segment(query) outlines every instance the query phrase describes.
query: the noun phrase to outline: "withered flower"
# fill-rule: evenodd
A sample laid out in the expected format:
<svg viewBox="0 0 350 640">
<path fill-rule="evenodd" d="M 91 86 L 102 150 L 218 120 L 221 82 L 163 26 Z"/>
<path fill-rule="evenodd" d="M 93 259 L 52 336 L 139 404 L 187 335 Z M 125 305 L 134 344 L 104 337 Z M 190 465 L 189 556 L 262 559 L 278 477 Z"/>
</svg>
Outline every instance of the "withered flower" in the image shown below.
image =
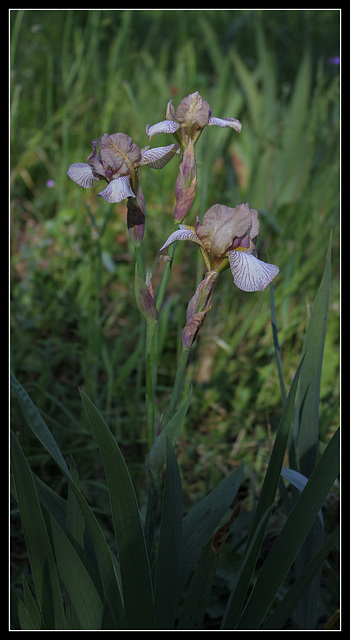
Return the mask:
<svg viewBox="0 0 350 640">
<path fill-rule="evenodd" d="M 168 246 L 178 240 L 189 240 L 198 244 L 207 270 L 219 273 L 230 266 L 235 285 L 243 291 L 251 292 L 264 290 L 279 272 L 279 268 L 272 264 L 266 263 L 258 259 L 255 254 L 255 245 L 259 230 L 258 212 L 250 208 L 248 203 L 231 208 L 218 204 L 212 206 L 204 215 L 202 224 L 197 220 L 195 227 L 181 224 L 178 230 L 171 234 L 160 250 L 160 257 L 164 260 L 171 259 L 167 253 Z"/>
</svg>

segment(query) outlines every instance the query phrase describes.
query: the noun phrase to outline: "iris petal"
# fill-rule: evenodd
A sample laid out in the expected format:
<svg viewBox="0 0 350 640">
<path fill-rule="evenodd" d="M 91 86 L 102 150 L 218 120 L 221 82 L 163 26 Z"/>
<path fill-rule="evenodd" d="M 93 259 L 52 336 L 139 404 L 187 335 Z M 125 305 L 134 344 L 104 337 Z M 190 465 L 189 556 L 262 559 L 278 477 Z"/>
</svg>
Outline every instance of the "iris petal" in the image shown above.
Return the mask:
<svg viewBox="0 0 350 640">
<path fill-rule="evenodd" d="M 185 225 L 179 225 L 179 229 L 171 234 L 166 241 L 159 251 L 159 257 L 166 261 L 170 259 L 165 250 L 173 243 L 179 240 L 189 240 L 194 242 L 202 246 L 201 242 L 195 231 Z"/>
<path fill-rule="evenodd" d="M 74 182 L 86 189 L 91 187 L 94 180 L 92 167 L 85 163 L 76 163 L 71 165 L 68 170 L 67 174 Z"/>
<path fill-rule="evenodd" d="M 149 125 L 146 126 L 146 134 L 150 140 L 153 136 L 159 133 L 173 133 L 179 129 L 180 125 L 178 122 L 170 120 L 163 120 L 151 126 Z"/>
<path fill-rule="evenodd" d="M 129 176 L 122 176 L 111 181 L 105 189 L 97 195 L 103 197 L 107 201 L 111 203 L 117 203 L 129 197 L 136 197 L 130 186 L 130 180 Z"/>
<path fill-rule="evenodd" d="M 277 266 L 263 262 L 250 253 L 242 251 L 229 251 L 228 256 L 230 266 L 234 281 L 237 287 L 244 291 L 248 292 L 263 291 L 271 282 L 280 270 Z"/>
<path fill-rule="evenodd" d="M 209 120 L 208 125 L 217 125 L 221 127 L 229 127 L 233 128 L 238 132 L 242 131 L 241 130 L 242 126 L 240 121 L 234 118 L 229 117 L 224 119 L 222 119 L 215 117 L 210 117 Z"/>
<path fill-rule="evenodd" d="M 158 147 L 146 150 L 141 153 L 141 158 L 140 165 L 147 165 L 152 168 L 160 169 L 164 167 L 179 150 L 181 146 L 178 144 L 173 144 L 163 147 Z"/>
</svg>

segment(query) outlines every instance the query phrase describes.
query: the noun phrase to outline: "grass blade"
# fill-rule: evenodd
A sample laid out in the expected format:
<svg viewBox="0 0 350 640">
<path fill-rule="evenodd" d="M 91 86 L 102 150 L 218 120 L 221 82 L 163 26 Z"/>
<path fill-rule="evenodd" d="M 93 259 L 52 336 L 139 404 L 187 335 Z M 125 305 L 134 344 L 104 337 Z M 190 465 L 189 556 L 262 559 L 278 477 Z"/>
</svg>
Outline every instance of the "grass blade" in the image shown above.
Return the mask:
<svg viewBox="0 0 350 640">
<path fill-rule="evenodd" d="M 28 425 L 59 466 L 64 474 L 78 502 L 86 522 L 95 552 L 105 596 L 113 621 L 115 629 L 125 629 L 126 625 L 124 609 L 117 577 L 115 571 L 113 558 L 101 528 L 93 512 L 87 503 L 79 488 L 75 483 L 61 453 L 46 424 L 24 389 L 13 376 L 12 382 L 15 386 L 15 390 L 25 418 Z"/>
<path fill-rule="evenodd" d="M 10 631 L 25 630 L 35 630 L 35 626 L 32 620 L 26 607 L 16 590 L 11 586 L 10 591 Z M 40 628 L 38 624 L 37 629 Z"/>
<path fill-rule="evenodd" d="M 319 571 L 323 563 L 332 549 L 339 539 L 339 526 L 337 526 L 321 548 L 307 565 L 301 575 L 298 576 L 293 584 L 284 597 L 279 603 L 271 615 L 267 619 L 262 628 L 270 630 L 281 629 L 290 616 L 301 597 L 304 595 L 305 591 Z"/>
<path fill-rule="evenodd" d="M 294 404 L 300 376 L 305 356 L 303 356 L 300 363 L 292 383 L 282 414 L 275 441 L 270 458 L 258 503 L 250 528 L 247 544 L 248 547 L 262 516 L 271 506 L 274 500 L 279 481 L 287 444 L 294 408 Z"/>
<path fill-rule="evenodd" d="M 72 603 L 82 630 L 100 630 L 102 621 L 103 609 L 103 604 L 89 575 L 84 565 L 75 549 L 61 528 L 51 516 L 50 521 L 54 552 L 59 573 Z"/>
<path fill-rule="evenodd" d="M 306 333 L 305 348 L 307 352 L 305 363 L 300 379 L 300 405 L 301 409 L 299 417 L 298 448 L 300 471 L 305 476 L 309 477 L 315 466 L 317 458 L 319 431 L 319 410 L 322 363 L 328 316 L 330 281 L 330 261 L 331 241 L 327 252 L 325 268 L 323 276 L 312 310 Z"/>
<path fill-rule="evenodd" d="M 307 484 L 297 500 L 273 546 L 261 569 L 247 604 L 239 621 L 237 628 L 241 630 L 258 629 L 300 548 L 315 520 L 321 507 L 325 500 L 339 472 L 340 462 L 340 455 L 339 450 L 340 438 L 339 428 L 332 438 L 319 461 Z"/>
<path fill-rule="evenodd" d="M 130 476 L 122 454 L 112 434 L 101 416 L 85 392 L 79 391 L 91 426 L 99 445 L 105 469 L 109 491 L 117 547 L 121 573 L 124 603 L 129 629 L 154 629 L 153 593 L 148 556 L 136 497 Z"/>
<path fill-rule="evenodd" d="M 42 615 L 42 628 L 59 630 L 67 628 L 57 570 L 44 520 L 31 471 L 15 435 L 11 432 L 11 462 L 21 520 L 38 601 Z"/>
<path fill-rule="evenodd" d="M 180 588 L 180 594 L 186 585 L 195 566 L 204 548 L 213 534 L 216 528 L 233 502 L 241 483 L 243 475 L 243 463 L 232 474 L 223 480 L 220 484 L 185 516 L 183 524 L 183 542 L 181 563 Z"/>
<path fill-rule="evenodd" d="M 230 596 L 224 616 L 224 628 L 234 628 L 250 582 L 268 523 L 268 517 L 271 511 L 279 481 L 289 434 L 298 383 L 303 362 L 302 358 L 293 381 L 284 407 L 270 459 L 256 510 L 250 526 L 245 554 L 239 576 L 233 591 Z"/>
<path fill-rule="evenodd" d="M 330 288 L 330 264 L 331 242 L 330 238 L 326 259 L 323 277 L 314 302 L 306 333 L 305 344 L 306 353 L 305 364 L 300 378 L 299 395 L 300 412 L 298 418 L 297 454 L 299 459 L 299 471 L 308 478 L 311 474 L 317 461 L 319 436 L 319 415 L 321 378 L 323 357 L 327 326 Z M 314 629 L 317 618 L 317 604 L 320 586 L 320 573 L 313 582 L 303 600 L 298 603 L 298 622 L 303 629 Z M 315 528 L 306 539 L 296 562 L 296 575 L 302 572 L 312 554 L 322 544 L 323 532 Z"/>
<path fill-rule="evenodd" d="M 155 605 L 156 629 L 174 629 L 177 600 L 180 558 L 182 538 L 182 520 L 183 516 L 181 480 L 177 460 L 171 443 L 168 438 L 166 444 L 167 461 L 160 532 L 157 559 L 155 583 Z"/>
<path fill-rule="evenodd" d="M 194 570 L 184 601 L 179 617 L 178 630 L 197 630 L 202 628 L 205 613 L 220 556 L 234 520 L 239 515 L 240 509 L 240 503 L 239 502 L 227 522 L 222 526 L 216 532 L 206 545 Z"/>
<path fill-rule="evenodd" d="M 67 475 L 71 476 L 68 467 L 56 442 L 39 412 L 25 390 L 20 384 L 11 372 L 11 386 L 17 398 L 24 416 L 29 426 L 37 438 Z"/>
<path fill-rule="evenodd" d="M 122 601 L 121 592 L 114 566 L 114 560 L 105 538 L 102 530 L 93 512 L 87 503 L 79 488 L 68 478 L 69 483 L 82 512 L 90 535 L 99 570 L 105 597 L 114 626 L 113 628 L 119 630 L 126 628 L 126 624 L 124 606 Z"/>
<path fill-rule="evenodd" d="M 197 630 L 201 629 L 208 599 L 211 591 L 212 585 L 219 559 L 219 557 L 212 545 L 212 538 L 205 547 L 194 570 L 179 618 L 177 630 Z"/>
<path fill-rule="evenodd" d="M 33 625 L 33 629 L 40 629 L 41 614 L 37 603 L 35 599 L 28 583 L 28 581 L 23 575 L 22 579 L 24 596 L 24 602 Z"/>
<path fill-rule="evenodd" d="M 273 283 L 271 283 L 270 286 L 271 318 L 272 327 L 275 355 L 276 359 L 279 378 L 280 387 L 282 399 L 282 406 L 284 406 L 286 401 L 286 395 L 287 397 L 284 381 L 281 357 L 278 336 L 277 324 L 275 304 L 274 295 Z"/>
<path fill-rule="evenodd" d="M 166 461 L 166 441 L 168 437 L 173 447 L 176 442 L 191 401 L 192 393 L 192 389 L 190 389 L 187 398 L 174 415 L 166 424 L 164 428 L 155 439 L 149 454 L 149 465 L 153 475 L 157 477 Z"/>
<path fill-rule="evenodd" d="M 231 630 L 235 629 L 237 620 L 242 609 L 247 590 L 252 576 L 261 545 L 261 541 L 264 534 L 271 511 L 271 506 L 261 518 L 251 540 L 250 544 L 245 553 L 239 571 L 234 589 L 231 592 L 223 617 L 221 628 L 225 630 Z"/>
</svg>

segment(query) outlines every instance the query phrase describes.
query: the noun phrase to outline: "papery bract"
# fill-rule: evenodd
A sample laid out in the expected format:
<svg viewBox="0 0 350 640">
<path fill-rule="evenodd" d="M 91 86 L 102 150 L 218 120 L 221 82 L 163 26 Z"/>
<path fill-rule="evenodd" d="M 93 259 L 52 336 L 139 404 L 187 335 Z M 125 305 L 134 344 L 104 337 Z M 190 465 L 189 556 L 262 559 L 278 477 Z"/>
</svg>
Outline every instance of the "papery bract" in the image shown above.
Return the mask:
<svg viewBox="0 0 350 640">
<path fill-rule="evenodd" d="M 182 341 L 184 349 L 190 349 L 194 341 L 207 313 L 210 309 L 210 304 L 214 285 L 218 277 L 218 273 L 216 271 L 207 272 L 202 282 L 198 286 L 194 295 L 191 299 L 188 305 L 186 315 L 186 324 L 182 333 Z"/>
<path fill-rule="evenodd" d="M 136 301 L 139 309 L 148 324 L 155 326 L 158 318 L 158 312 L 154 300 L 151 281 L 152 274 L 148 271 L 146 277 L 146 282 L 144 281 L 135 264 L 135 283 L 134 288 Z"/>
</svg>

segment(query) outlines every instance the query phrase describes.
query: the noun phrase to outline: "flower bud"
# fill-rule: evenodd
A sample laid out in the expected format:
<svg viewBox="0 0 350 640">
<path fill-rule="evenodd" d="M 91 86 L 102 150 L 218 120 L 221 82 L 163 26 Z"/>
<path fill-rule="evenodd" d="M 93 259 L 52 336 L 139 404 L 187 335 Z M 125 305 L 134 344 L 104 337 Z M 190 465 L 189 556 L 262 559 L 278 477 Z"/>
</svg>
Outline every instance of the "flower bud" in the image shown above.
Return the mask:
<svg viewBox="0 0 350 640">
<path fill-rule="evenodd" d="M 197 180 L 196 162 L 194 148 L 194 142 L 190 141 L 184 149 L 175 186 L 176 204 L 174 210 L 174 221 L 177 223 L 181 223 L 191 208 L 195 195 Z"/>
</svg>

